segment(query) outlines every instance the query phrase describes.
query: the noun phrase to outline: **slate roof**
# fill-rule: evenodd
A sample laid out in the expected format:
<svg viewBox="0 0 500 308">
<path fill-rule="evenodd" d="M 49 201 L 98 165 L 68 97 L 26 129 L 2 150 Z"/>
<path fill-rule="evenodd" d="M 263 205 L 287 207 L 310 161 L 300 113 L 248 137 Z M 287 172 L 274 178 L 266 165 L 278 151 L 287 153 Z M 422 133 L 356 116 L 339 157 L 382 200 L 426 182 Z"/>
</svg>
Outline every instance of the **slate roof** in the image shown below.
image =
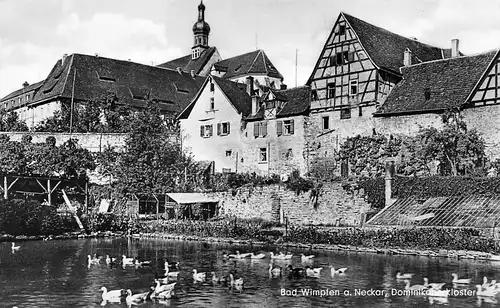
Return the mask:
<svg viewBox="0 0 500 308">
<path fill-rule="evenodd" d="M 311 94 L 310 87 L 306 86 L 299 87 L 283 90 L 271 90 L 277 99 L 281 100 L 286 102 L 282 109 L 277 113 L 276 117 L 279 118 L 305 114 L 309 113 Z M 254 120 L 260 120 L 264 119 L 264 108 L 259 108 L 258 112 L 254 115 L 248 117 L 245 119 L 251 121 Z"/>
<path fill-rule="evenodd" d="M 189 73 L 193 70 L 195 74 L 199 74 L 216 50 L 216 47 L 210 47 L 203 51 L 197 59 L 193 60 L 191 54 L 172 60 L 162 64 L 158 65 L 158 67 L 171 69 L 175 70 L 180 67 L 183 71 Z"/>
<path fill-rule="evenodd" d="M 451 54 L 443 49 L 422 43 L 416 40 L 404 37 L 368 23 L 362 20 L 345 13 L 341 13 L 355 32 L 366 51 L 377 66 L 394 72 L 399 73 L 399 69 L 403 64 L 404 51 L 408 48 L 412 53 L 414 59 L 420 62 L 424 62 L 433 60 L 442 59 L 445 54 Z"/>
<path fill-rule="evenodd" d="M 374 116 L 386 116 L 396 114 L 406 114 L 445 110 L 450 107 L 459 107 L 466 103 L 467 98 L 481 78 L 498 52 L 498 50 L 473 56 L 467 56 L 435 61 L 401 68 L 403 79 L 393 89 L 388 96 L 385 102 L 377 111 Z M 429 94 L 427 101 L 425 94 L 427 90 Z"/>
<path fill-rule="evenodd" d="M 90 101 L 98 99 L 109 92 L 113 92 L 118 96 L 118 103 L 139 106 L 143 106 L 147 99 L 158 100 L 165 111 L 178 112 L 185 108 L 196 94 L 203 82 L 203 77 L 193 77 L 188 73 L 178 73 L 177 71 L 150 66 L 132 62 L 80 54 L 74 54 L 68 57 L 63 65 L 60 59 L 53 68 L 33 99 L 33 104 L 38 104 L 45 101 L 64 99 L 71 99 L 72 95 L 74 74 L 76 70 L 76 79 L 74 83 L 74 99 L 81 101 Z"/>
<path fill-rule="evenodd" d="M 40 88 L 43 83 L 43 81 L 42 81 L 29 85 L 28 86 L 17 90 L 11 93 L 0 99 L 0 101 L 4 101 L 18 96 L 21 94 L 30 92 L 34 90 L 36 91 L 39 87 Z"/>
<path fill-rule="evenodd" d="M 272 63 L 263 50 L 257 50 L 255 51 L 219 61 L 213 65 L 216 70 L 226 72 L 223 76 L 225 79 L 236 77 L 243 75 L 260 74 L 264 74 L 270 77 L 280 78 L 283 81 L 283 77 Z"/>
</svg>

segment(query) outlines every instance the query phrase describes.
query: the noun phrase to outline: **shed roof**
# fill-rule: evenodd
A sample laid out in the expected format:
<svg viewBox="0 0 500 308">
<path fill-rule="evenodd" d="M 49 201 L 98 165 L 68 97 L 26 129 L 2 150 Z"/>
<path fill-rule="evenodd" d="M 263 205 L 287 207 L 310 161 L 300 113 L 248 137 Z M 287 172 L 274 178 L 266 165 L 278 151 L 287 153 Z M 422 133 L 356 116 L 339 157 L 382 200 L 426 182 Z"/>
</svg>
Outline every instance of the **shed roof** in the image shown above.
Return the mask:
<svg viewBox="0 0 500 308">
<path fill-rule="evenodd" d="M 166 195 L 175 201 L 180 204 L 184 204 L 205 203 L 210 203 L 219 202 L 219 200 L 215 198 L 206 195 L 202 193 L 167 193 Z"/>
</svg>

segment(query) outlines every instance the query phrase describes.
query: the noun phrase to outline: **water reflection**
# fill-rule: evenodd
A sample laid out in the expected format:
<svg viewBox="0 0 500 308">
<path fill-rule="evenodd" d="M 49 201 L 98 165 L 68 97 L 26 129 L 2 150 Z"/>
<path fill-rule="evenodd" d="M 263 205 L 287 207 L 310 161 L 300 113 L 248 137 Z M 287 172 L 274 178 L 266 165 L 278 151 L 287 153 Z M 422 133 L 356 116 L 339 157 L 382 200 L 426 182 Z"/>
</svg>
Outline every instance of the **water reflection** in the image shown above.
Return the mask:
<svg viewBox="0 0 500 308">
<path fill-rule="evenodd" d="M 256 255 L 263 252 L 277 251 L 272 247 L 261 247 L 218 245 L 161 240 L 113 239 L 91 239 L 56 241 L 22 242 L 19 250 L 13 254 L 11 250 L 11 243 L 0 243 L 0 296 L 5 306 L 34 307 L 128 307 L 125 299 L 103 301 L 100 289 L 104 286 L 109 290 L 130 289 L 133 294 L 144 293 L 156 286 L 155 278 L 162 279 L 161 283 L 177 283 L 171 298 L 127 303 L 131 306 L 151 307 L 291 307 L 434 307 L 446 305 L 452 307 L 492 307 L 498 305 L 497 297 L 480 297 L 456 293 L 449 297 L 413 296 L 399 295 L 396 291 L 405 289 L 405 281 L 396 279 L 396 272 L 413 273 L 410 285 L 423 284 L 424 277 L 433 282 L 445 282 L 444 290 L 474 290 L 475 284 L 482 284 L 483 276 L 500 281 L 500 271 L 497 265 L 485 261 L 427 258 L 419 256 L 392 256 L 346 252 L 330 252 L 289 249 L 295 257 L 286 260 L 256 259 L 247 258 L 229 259 L 223 255 L 252 252 Z M 290 276 L 287 270 L 289 266 L 293 268 L 322 268 L 319 274 Z M 142 261 L 151 261 L 151 265 L 121 267 L 122 255 Z M 456 273 L 460 279 L 471 279 L 471 283 L 466 285 L 452 285 L 452 273 Z M 193 269 L 207 274 L 205 279 L 193 280 Z M 243 279 L 243 285 L 221 280 L 233 273 L 233 280 Z M 347 268 L 346 273 L 332 273 L 331 268 Z M 169 277 L 166 270 L 179 272 L 178 277 Z M 302 260 L 301 253 L 306 255 L 315 254 L 314 258 Z M 107 257 L 118 258 L 118 262 L 106 262 Z M 179 261 L 179 269 L 168 267 Z M 89 266 L 88 255 L 94 262 Z M 280 272 L 272 270 L 280 268 Z"/>
</svg>

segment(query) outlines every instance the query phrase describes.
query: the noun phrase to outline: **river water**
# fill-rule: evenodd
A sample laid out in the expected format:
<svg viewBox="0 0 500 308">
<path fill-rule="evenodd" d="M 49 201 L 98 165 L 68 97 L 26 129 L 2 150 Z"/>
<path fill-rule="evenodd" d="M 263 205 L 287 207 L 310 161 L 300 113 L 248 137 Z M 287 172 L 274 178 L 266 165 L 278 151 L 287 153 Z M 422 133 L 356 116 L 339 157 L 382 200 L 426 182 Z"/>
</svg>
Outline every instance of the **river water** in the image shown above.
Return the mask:
<svg viewBox="0 0 500 308">
<path fill-rule="evenodd" d="M 372 254 L 289 249 L 296 256 L 290 261 L 275 261 L 273 266 L 314 267 L 323 267 L 319 277 L 306 277 L 290 278 L 286 275 L 276 278 L 269 278 L 269 258 L 261 260 L 228 260 L 223 257 L 223 252 L 277 252 L 276 248 L 270 248 L 151 239 L 114 239 L 103 239 L 35 241 L 17 242 L 21 247 L 18 251 L 12 252 L 10 243 L 0 243 L 0 307 L 127 307 L 126 300 L 118 303 L 103 302 L 99 289 L 104 286 L 110 289 L 130 289 L 133 293 L 146 292 L 153 284 L 155 273 L 163 273 L 164 261 L 180 262 L 180 272 L 173 296 L 168 300 L 144 302 L 140 307 L 336 307 L 439 307 L 445 305 L 452 307 L 497 307 L 500 297 L 478 297 L 473 291 L 475 285 L 482 283 L 483 276 L 500 281 L 500 262 L 446 259 L 411 256 L 393 256 Z M 446 282 L 445 288 L 455 292 L 447 298 L 437 298 L 417 295 L 407 296 L 400 294 L 406 283 L 396 279 L 396 271 L 414 274 L 410 284 L 423 284 L 423 277 L 428 277 L 430 282 Z M 152 266 L 140 268 L 108 265 L 103 261 L 99 264 L 88 265 L 88 254 L 118 256 L 124 255 L 152 261 Z M 242 290 L 212 283 L 208 274 L 206 282 L 193 283 L 192 269 L 205 272 L 216 272 L 218 276 L 232 272 L 236 278 L 244 278 L 244 286 Z M 451 273 L 472 279 L 470 284 L 453 290 Z M 333 265 L 337 268 L 348 267 L 345 274 L 331 276 L 329 265 Z M 302 263 L 300 253 L 316 255 L 312 262 Z"/>
</svg>

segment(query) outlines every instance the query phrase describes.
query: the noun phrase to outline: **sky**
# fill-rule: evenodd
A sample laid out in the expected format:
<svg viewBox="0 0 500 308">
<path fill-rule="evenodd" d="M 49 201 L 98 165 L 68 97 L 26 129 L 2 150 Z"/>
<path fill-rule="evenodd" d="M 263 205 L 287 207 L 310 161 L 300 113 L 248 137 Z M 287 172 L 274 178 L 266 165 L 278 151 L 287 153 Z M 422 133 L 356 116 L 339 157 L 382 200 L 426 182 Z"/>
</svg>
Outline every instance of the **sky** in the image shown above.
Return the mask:
<svg viewBox="0 0 500 308">
<path fill-rule="evenodd" d="M 385 29 L 438 47 L 450 48 L 452 38 L 460 39 L 460 51 L 466 54 L 474 54 L 500 48 L 500 1 L 496 0 L 322 0 L 203 0 L 206 7 L 205 18 L 211 28 L 208 45 L 217 47 L 223 59 L 262 48 L 284 77 L 284 82 L 290 87 L 304 84 L 309 76 L 340 12 L 345 12 Z M 56 62 L 64 54 L 81 53 L 131 61 L 150 65 L 163 63 L 190 53 L 193 40 L 192 26 L 197 21 L 198 0 L 0 0 L 0 98 L 19 88 L 25 80 L 31 84 L 45 79 Z"/>
</svg>

